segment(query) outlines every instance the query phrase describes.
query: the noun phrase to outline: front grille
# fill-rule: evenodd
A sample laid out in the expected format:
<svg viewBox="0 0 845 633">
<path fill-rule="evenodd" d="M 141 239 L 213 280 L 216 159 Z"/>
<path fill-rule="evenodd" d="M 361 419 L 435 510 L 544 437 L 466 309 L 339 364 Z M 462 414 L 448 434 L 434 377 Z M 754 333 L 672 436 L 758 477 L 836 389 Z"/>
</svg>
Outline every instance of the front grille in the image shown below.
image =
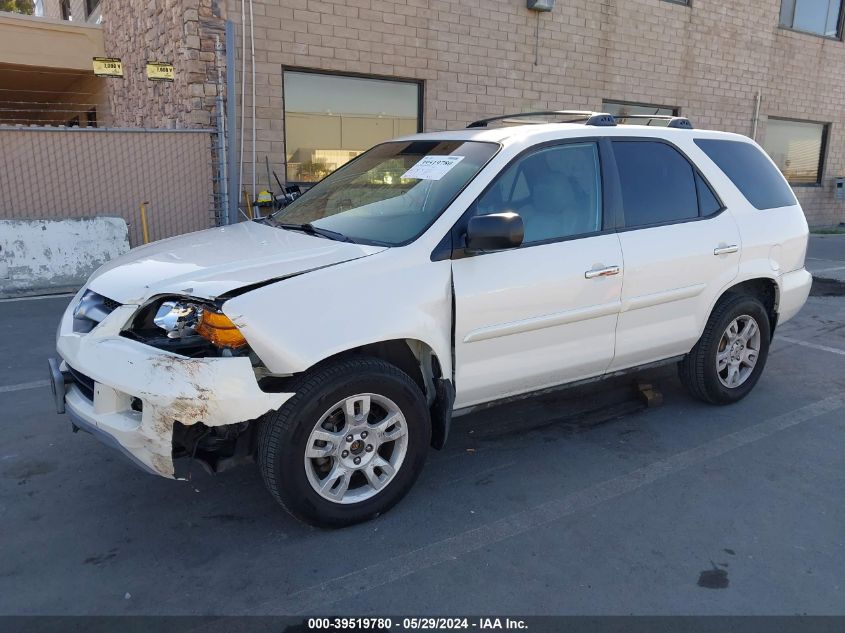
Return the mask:
<svg viewBox="0 0 845 633">
<path fill-rule="evenodd" d="M 109 313 L 110 313 L 122 305 L 122 304 L 112 299 L 103 296 L 103 305 Z"/>
<path fill-rule="evenodd" d="M 82 297 L 74 310 L 74 331 L 80 333 L 85 333 L 89 332 L 98 324 L 122 304 L 92 291 L 88 289 Z"/>
<path fill-rule="evenodd" d="M 93 403 L 94 397 L 94 387 L 95 383 L 93 379 L 73 368 L 68 365 L 67 367 L 74 384 L 78 387 L 81 393 L 89 400 Z"/>
</svg>

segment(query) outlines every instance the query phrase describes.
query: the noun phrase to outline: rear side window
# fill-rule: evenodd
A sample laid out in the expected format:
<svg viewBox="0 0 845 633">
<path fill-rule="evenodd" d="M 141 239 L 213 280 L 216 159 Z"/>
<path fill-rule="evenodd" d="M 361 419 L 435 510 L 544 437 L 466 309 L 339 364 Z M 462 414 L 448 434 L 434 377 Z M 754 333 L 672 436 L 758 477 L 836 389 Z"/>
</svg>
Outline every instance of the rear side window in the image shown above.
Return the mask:
<svg viewBox="0 0 845 633">
<path fill-rule="evenodd" d="M 696 175 L 688 160 L 673 147 L 665 143 L 649 141 L 631 141 L 620 140 L 612 142 L 621 186 L 626 227 L 634 227 L 692 219 L 699 216 L 699 195 L 696 184 Z"/>
<path fill-rule="evenodd" d="M 761 210 L 793 205 L 797 202 L 791 189 L 781 174 L 757 146 L 739 141 L 707 139 L 695 139 L 695 142 L 718 166 L 754 207 Z"/>
</svg>

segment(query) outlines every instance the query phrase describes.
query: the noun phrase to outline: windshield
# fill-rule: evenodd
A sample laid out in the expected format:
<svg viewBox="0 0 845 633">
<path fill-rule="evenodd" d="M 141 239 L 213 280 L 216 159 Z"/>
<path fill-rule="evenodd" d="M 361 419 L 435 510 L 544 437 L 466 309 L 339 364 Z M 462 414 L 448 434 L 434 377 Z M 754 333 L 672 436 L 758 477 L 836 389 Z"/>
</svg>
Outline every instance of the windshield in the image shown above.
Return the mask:
<svg viewBox="0 0 845 633">
<path fill-rule="evenodd" d="M 445 209 L 457 195 L 476 175 L 498 149 L 498 144 L 478 142 L 427 140 L 390 142 L 376 146 L 331 174 L 285 208 L 273 215 L 273 222 L 291 227 L 300 226 L 322 235 L 359 242 L 394 246 L 409 242 L 418 237 Z"/>
</svg>

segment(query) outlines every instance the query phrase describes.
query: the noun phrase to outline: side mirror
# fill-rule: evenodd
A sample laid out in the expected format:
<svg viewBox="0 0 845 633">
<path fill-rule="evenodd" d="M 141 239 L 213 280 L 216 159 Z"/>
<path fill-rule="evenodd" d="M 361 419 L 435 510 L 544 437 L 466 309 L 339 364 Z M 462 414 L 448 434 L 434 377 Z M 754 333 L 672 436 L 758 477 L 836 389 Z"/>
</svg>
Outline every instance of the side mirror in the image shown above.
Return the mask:
<svg viewBox="0 0 845 633">
<path fill-rule="evenodd" d="M 522 243 L 524 238 L 524 225 L 521 216 L 514 212 L 503 212 L 494 214 L 473 216 L 469 221 L 466 236 L 466 252 L 475 253 L 502 250 L 519 247 Z"/>
</svg>

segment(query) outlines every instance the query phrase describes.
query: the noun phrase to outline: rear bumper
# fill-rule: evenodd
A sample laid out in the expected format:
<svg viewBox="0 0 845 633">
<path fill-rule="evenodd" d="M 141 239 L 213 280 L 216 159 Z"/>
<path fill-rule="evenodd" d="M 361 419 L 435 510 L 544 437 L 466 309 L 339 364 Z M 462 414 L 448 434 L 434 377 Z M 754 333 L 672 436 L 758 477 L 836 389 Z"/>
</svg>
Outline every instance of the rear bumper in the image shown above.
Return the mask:
<svg viewBox="0 0 845 633">
<path fill-rule="evenodd" d="M 135 310 L 134 306 L 121 306 L 89 333 L 81 334 L 73 331 L 71 306 L 60 324 L 56 347 L 62 360 L 51 359 L 50 376 L 58 413 L 66 412 L 75 426 L 89 432 L 102 442 L 118 450 L 145 471 L 170 478 L 174 477 L 172 436 L 175 421 L 187 425 L 201 423 L 209 427 L 233 424 L 255 419 L 280 406 L 293 395 L 286 393 L 265 393 L 259 388 L 250 360 L 245 357 L 191 359 L 175 355 L 120 336 L 120 331 Z"/>
<path fill-rule="evenodd" d="M 812 276 L 806 269 L 802 268 L 798 270 L 783 274 L 779 281 L 780 295 L 778 299 L 778 326 L 796 315 L 807 301 L 812 284 Z"/>
</svg>

